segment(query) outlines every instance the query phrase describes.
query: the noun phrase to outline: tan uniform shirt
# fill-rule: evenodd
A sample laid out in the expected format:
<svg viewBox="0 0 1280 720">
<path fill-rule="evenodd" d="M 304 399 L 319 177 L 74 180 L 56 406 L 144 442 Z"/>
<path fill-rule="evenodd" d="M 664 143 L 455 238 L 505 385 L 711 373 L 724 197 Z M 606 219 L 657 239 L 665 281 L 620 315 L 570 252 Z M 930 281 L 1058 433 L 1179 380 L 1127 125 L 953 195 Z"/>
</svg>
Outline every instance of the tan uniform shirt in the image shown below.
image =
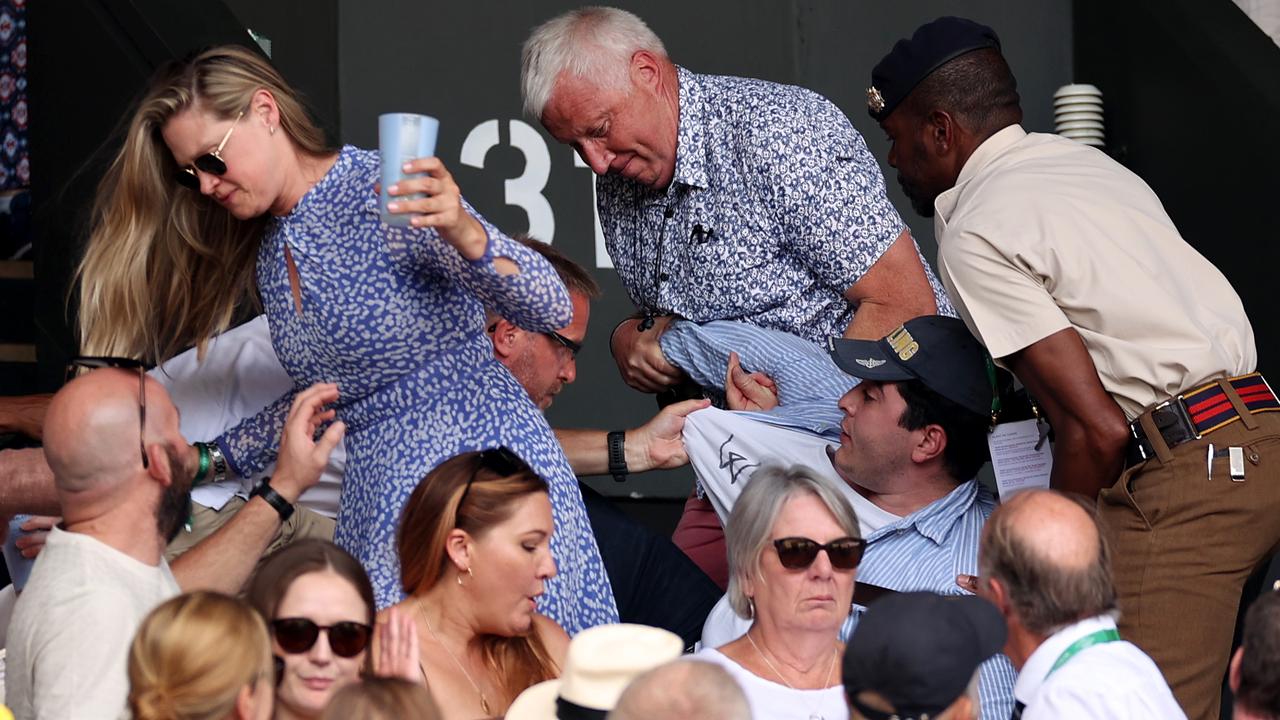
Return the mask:
<svg viewBox="0 0 1280 720">
<path fill-rule="evenodd" d="M 1016 124 L 993 135 L 969 157 L 954 187 L 936 198 L 935 230 L 939 243 L 939 274 L 963 320 L 996 358 L 1006 357 L 1066 327 L 1078 330 L 1106 389 L 1132 421 L 1145 408 L 1216 377 L 1244 375 L 1257 367 L 1253 332 L 1238 295 L 1218 270 L 1183 240 L 1155 194 L 1141 179 L 1096 149 L 1053 135 L 1027 133 Z"/>
</svg>

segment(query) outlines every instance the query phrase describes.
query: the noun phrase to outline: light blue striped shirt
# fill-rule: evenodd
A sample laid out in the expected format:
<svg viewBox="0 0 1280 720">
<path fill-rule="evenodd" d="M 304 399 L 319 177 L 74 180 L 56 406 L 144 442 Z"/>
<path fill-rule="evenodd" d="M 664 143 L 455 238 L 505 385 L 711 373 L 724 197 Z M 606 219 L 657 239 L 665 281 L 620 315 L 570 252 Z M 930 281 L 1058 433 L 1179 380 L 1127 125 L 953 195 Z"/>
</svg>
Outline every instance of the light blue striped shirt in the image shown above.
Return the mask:
<svg viewBox="0 0 1280 720">
<path fill-rule="evenodd" d="M 804 429 L 837 441 L 843 413 L 837 405 L 840 398 L 857 384 L 858 380 L 838 368 L 823 347 L 789 333 L 763 328 L 738 321 L 720 320 L 700 324 L 677 319 L 670 324 L 660 339 L 661 348 L 668 361 L 686 372 L 695 383 L 708 390 L 725 387 L 729 353 L 737 351 L 742 368 L 748 372 L 762 372 L 775 380 L 779 395 L 779 406 L 766 412 L 742 413 L 747 416 L 772 424 Z"/>
<path fill-rule="evenodd" d="M 960 485 L 948 495 L 901 519 L 884 526 L 867 536 L 868 545 L 858 572 L 859 581 L 899 591 L 928 591 L 946 595 L 965 594 L 955 583 L 957 574 L 976 575 L 978 570 L 978 549 L 982 527 L 994 508 L 995 500 L 990 491 L 973 479 Z M 1013 710 L 1013 690 L 1017 674 L 1007 657 L 1001 653 L 985 662 L 980 669 L 981 720 L 1008 720 Z M 864 610 L 859 606 L 841 629 L 840 639 L 847 642 Z"/>
</svg>

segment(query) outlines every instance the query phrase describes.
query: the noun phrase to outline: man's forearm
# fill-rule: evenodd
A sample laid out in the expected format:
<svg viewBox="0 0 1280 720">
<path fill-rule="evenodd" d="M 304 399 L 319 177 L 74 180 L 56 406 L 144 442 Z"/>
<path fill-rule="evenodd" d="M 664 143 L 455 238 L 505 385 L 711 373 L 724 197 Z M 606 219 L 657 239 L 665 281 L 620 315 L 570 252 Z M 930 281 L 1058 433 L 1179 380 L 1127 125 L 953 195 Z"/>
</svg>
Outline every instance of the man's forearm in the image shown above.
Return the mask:
<svg viewBox="0 0 1280 720">
<path fill-rule="evenodd" d="M 845 330 L 845 338 L 879 340 L 908 320 L 938 312 L 933 290 L 909 230 L 905 228 L 891 245 L 844 294 L 845 298 L 855 306 L 854 318 Z"/>
<path fill-rule="evenodd" d="M 607 431 L 582 429 L 553 429 L 555 434 L 576 476 L 604 475 L 609 473 Z M 640 448 L 629 442 L 635 434 L 628 429 L 624 443 L 624 449 L 629 472 L 643 472 L 651 469 Z"/>
<path fill-rule="evenodd" d="M 908 320 L 918 317 L 937 313 L 936 304 L 915 303 L 909 306 L 894 305 L 868 300 L 859 304 L 851 321 L 844 332 L 844 338 L 878 340 L 884 337 Z"/>
<path fill-rule="evenodd" d="M 42 439 L 42 429 L 45 413 L 52 396 L 50 393 L 34 395 L 6 397 L 0 397 L 0 432 L 16 432 L 37 440 Z"/>
<path fill-rule="evenodd" d="M 171 569 L 182 591 L 209 590 L 235 595 L 240 592 L 281 526 L 279 513 L 262 498 L 256 497 L 250 499 L 227 523 L 171 563 Z"/>
<path fill-rule="evenodd" d="M 1052 487 L 1061 491 L 1077 493 L 1091 499 L 1097 498 L 1099 491 L 1114 484 L 1123 470 L 1125 444 L 1104 436 L 1073 423 L 1067 423 L 1063 429 L 1055 426 L 1054 463 L 1050 482 Z"/>
<path fill-rule="evenodd" d="M 11 516 L 16 514 L 59 515 L 61 511 L 52 472 L 45 458 L 43 450 L 39 448 L 0 451 L 0 516 Z"/>
</svg>

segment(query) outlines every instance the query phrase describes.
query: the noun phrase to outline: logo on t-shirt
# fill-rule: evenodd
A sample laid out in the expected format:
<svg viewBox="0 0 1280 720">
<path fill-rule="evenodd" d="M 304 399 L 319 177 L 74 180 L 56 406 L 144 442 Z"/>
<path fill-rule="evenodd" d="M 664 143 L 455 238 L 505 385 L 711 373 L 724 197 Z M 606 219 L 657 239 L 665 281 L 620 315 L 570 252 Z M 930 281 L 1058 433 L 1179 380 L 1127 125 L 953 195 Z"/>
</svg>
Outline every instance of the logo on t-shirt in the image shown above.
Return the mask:
<svg viewBox="0 0 1280 720">
<path fill-rule="evenodd" d="M 735 435 L 731 434 L 719 447 L 719 469 L 728 469 L 730 476 L 730 483 L 735 485 L 740 474 L 748 469 L 759 467 L 759 463 L 752 462 L 742 454 L 727 448 L 733 440 Z"/>
</svg>

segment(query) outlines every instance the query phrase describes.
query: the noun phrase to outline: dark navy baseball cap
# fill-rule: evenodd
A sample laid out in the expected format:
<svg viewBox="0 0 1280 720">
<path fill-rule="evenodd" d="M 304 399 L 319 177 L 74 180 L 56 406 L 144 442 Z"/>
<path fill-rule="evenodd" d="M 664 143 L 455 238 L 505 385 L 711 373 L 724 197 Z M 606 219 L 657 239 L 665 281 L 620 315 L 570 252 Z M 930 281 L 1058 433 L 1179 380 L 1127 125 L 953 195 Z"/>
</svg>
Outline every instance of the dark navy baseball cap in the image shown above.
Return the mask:
<svg viewBox="0 0 1280 720">
<path fill-rule="evenodd" d="M 939 18 L 918 28 L 910 39 L 901 39 L 872 71 L 872 84 L 867 90 L 868 109 L 872 118 L 879 122 L 884 121 L 921 81 L 944 64 L 966 53 L 987 48 L 1000 49 L 1000 42 L 994 29 L 967 19 L 947 16 Z"/>
<path fill-rule="evenodd" d="M 828 349 L 835 364 L 847 373 L 861 379 L 884 382 L 919 380 L 932 391 L 986 418 L 993 412 L 994 367 L 986 350 L 969 331 L 962 320 L 950 317 L 933 315 L 913 318 L 878 341 L 828 338 Z"/>
<path fill-rule="evenodd" d="M 869 605 L 849 640 L 842 663 L 843 684 L 850 703 L 867 718 L 922 718 L 938 716 L 964 693 L 980 664 L 1002 650 L 1007 637 L 1007 625 L 996 607 L 984 599 L 970 595 L 945 596 L 928 592 L 912 592 L 887 595 Z M 891 710 L 877 709 L 870 696 L 893 706 Z"/>
</svg>

